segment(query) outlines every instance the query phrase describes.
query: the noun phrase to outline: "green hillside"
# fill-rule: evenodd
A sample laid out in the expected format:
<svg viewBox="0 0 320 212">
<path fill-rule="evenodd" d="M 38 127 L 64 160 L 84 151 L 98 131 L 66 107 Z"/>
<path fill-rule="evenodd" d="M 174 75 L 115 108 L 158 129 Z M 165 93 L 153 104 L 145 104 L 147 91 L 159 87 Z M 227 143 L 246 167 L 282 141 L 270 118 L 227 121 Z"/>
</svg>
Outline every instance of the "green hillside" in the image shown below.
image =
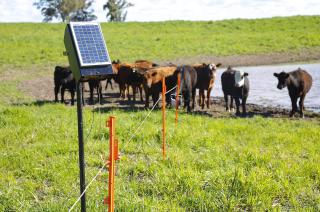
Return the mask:
<svg viewBox="0 0 320 212">
<path fill-rule="evenodd" d="M 248 20 L 209 21 L 205 22 L 178 21 L 147 23 L 103 23 L 102 26 L 112 59 L 119 59 L 127 61 L 132 61 L 138 58 L 157 60 L 168 60 L 186 56 L 209 55 L 235 55 L 269 53 L 276 52 L 298 51 L 302 49 L 320 47 L 320 16 L 299 16 L 295 17 Z M 32 23 L 28 24 L 0 24 L 0 64 L 13 64 L 21 66 L 33 64 L 53 64 L 66 63 L 66 58 L 61 54 L 64 50 L 63 39 L 65 24 L 55 24 Z"/>
</svg>

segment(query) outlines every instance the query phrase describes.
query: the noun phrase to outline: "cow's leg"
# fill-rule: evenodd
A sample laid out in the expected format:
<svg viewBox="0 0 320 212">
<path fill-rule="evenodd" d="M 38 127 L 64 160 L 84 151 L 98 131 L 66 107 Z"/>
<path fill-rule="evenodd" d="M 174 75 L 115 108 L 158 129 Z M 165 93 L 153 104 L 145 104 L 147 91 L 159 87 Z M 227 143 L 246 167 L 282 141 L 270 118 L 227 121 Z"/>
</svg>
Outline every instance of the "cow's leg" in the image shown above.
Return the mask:
<svg viewBox="0 0 320 212">
<path fill-rule="evenodd" d="M 98 85 L 98 89 L 99 101 L 101 105 L 102 103 L 103 97 L 102 90 L 102 86 L 100 81 Z"/>
<path fill-rule="evenodd" d="M 247 97 L 243 97 L 242 100 L 242 114 L 245 115 L 246 115 L 246 105 Z"/>
<path fill-rule="evenodd" d="M 64 99 L 65 87 L 63 84 L 61 87 L 61 103 L 64 103 Z"/>
<path fill-rule="evenodd" d="M 230 109 L 233 113 L 234 111 L 234 104 L 233 106 L 234 97 L 231 96 L 230 105 Z"/>
<path fill-rule="evenodd" d="M 133 103 L 135 103 L 136 99 L 136 95 L 137 87 L 136 86 L 132 86 L 133 96 Z"/>
<path fill-rule="evenodd" d="M 130 86 L 128 85 L 126 85 L 127 90 L 126 88 L 127 91 L 126 94 L 127 92 L 127 97 L 129 101 L 131 101 L 130 92 L 129 94 Z"/>
<path fill-rule="evenodd" d="M 74 104 L 75 90 L 71 89 L 70 91 L 71 95 L 71 105 L 75 105 Z"/>
<path fill-rule="evenodd" d="M 196 89 L 193 89 L 192 94 L 192 109 L 196 108 L 195 107 L 195 99 L 196 93 Z"/>
<path fill-rule="evenodd" d="M 299 102 L 299 106 L 300 112 L 299 110 L 300 114 L 300 117 L 303 118 L 304 118 L 304 111 L 303 113 L 304 109 L 304 104 L 305 94 L 303 94 L 300 98 Z"/>
<path fill-rule="evenodd" d="M 293 117 L 295 112 L 297 111 L 297 97 L 292 96 L 291 98 L 292 108 L 291 112 L 290 113 L 290 117 Z"/>
<path fill-rule="evenodd" d="M 113 90 L 113 85 L 111 80 L 113 79 L 108 79 L 109 82 L 112 90 Z"/>
<path fill-rule="evenodd" d="M 55 102 L 58 102 L 58 94 L 60 89 L 60 85 L 55 85 L 54 89 L 55 97 Z"/>
<path fill-rule="evenodd" d="M 207 93 L 207 102 L 206 102 L 208 110 L 210 107 L 210 97 L 212 88 L 208 88 Z"/>
<path fill-rule="evenodd" d="M 150 96 L 149 92 L 145 90 L 145 95 L 146 95 L 145 99 L 146 97 L 145 102 L 145 108 L 149 108 L 149 96 Z"/>
<path fill-rule="evenodd" d="M 239 108 L 240 104 L 240 100 L 239 97 L 235 97 L 234 100 L 235 98 L 236 108 L 236 115 L 240 115 L 240 111 Z"/>
<path fill-rule="evenodd" d="M 157 92 L 155 93 L 153 93 L 152 96 L 153 101 L 153 105 L 154 107 L 159 98 L 159 93 Z"/>
<path fill-rule="evenodd" d="M 202 90 L 201 88 L 199 92 L 200 98 L 200 103 L 201 109 L 204 109 L 205 96 L 203 88 Z"/>
<path fill-rule="evenodd" d="M 186 90 L 184 97 L 185 95 L 184 102 L 184 106 L 187 107 L 187 112 L 191 112 L 190 105 L 190 96 L 191 92 L 189 89 L 187 92 Z"/>
<path fill-rule="evenodd" d="M 140 98 L 141 102 L 143 102 L 143 99 L 142 88 L 143 90 L 142 86 L 139 86 Z"/>
<path fill-rule="evenodd" d="M 119 83 L 119 97 L 122 98 L 123 96 L 123 92 L 122 94 L 123 87 L 122 83 Z"/>
<path fill-rule="evenodd" d="M 230 112 L 229 106 L 228 103 L 228 95 L 224 94 L 225 103 L 226 111 Z"/>
<path fill-rule="evenodd" d="M 89 100 L 89 104 L 93 104 L 93 98 L 94 86 L 92 82 L 89 82 L 89 87 L 90 95 Z"/>
</svg>

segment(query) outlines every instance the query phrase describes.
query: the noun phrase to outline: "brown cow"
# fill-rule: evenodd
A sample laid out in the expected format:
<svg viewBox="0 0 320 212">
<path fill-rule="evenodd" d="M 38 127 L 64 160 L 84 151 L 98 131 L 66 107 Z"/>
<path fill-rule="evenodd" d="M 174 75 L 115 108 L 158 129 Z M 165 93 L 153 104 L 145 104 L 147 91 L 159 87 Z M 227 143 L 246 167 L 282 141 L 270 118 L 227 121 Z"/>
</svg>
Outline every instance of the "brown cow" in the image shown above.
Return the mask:
<svg viewBox="0 0 320 212">
<path fill-rule="evenodd" d="M 177 67 L 173 66 L 169 67 L 159 67 L 150 69 L 144 73 L 143 84 L 145 91 L 146 96 L 145 107 L 149 108 L 149 97 L 151 94 L 153 102 L 154 106 L 159 97 L 159 94 L 162 90 L 162 78 L 165 77 L 165 82 L 167 90 L 169 90 L 176 86 L 177 80 L 177 73 L 178 75 Z M 166 94 L 166 100 L 169 105 L 170 103 L 170 93 Z"/>
<path fill-rule="evenodd" d="M 136 60 L 135 63 L 136 68 L 144 69 L 146 70 L 151 68 L 156 67 L 159 65 L 152 62 L 145 60 Z"/>
<path fill-rule="evenodd" d="M 133 101 L 135 101 L 135 95 L 137 91 L 137 89 L 139 89 L 141 101 L 143 101 L 142 92 L 143 74 L 149 69 L 157 65 L 149 61 L 143 60 L 138 60 L 134 63 L 120 63 L 118 66 L 118 79 L 120 90 L 120 96 L 124 98 L 126 97 L 125 92 L 127 89 L 127 95 L 129 100 L 130 100 L 129 89 L 130 85 L 132 87 L 133 95 Z"/>
<path fill-rule="evenodd" d="M 216 75 L 217 67 L 221 66 L 221 62 L 216 65 L 212 63 L 213 64 L 208 64 L 202 63 L 204 64 L 194 65 L 193 64 L 193 68 L 197 71 L 197 83 L 196 88 L 199 89 L 199 104 L 203 110 L 204 108 L 205 96 L 204 91 L 207 90 L 207 100 L 206 102 L 207 108 L 210 108 L 210 97 L 211 91 L 214 86 L 215 78 L 216 80 Z"/>
<path fill-rule="evenodd" d="M 286 73 L 284 71 L 278 74 L 279 73 L 274 73 L 274 76 L 278 78 L 278 83 L 277 87 L 278 89 L 282 89 L 286 87 L 288 88 L 288 90 L 292 105 L 292 109 L 290 113 L 290 117 L 293 117 L 294 113 L 298 111 L 297 106 L 297 102 L 298 98 L 300 98 L 299 103 L 299 109 L 300 117 L 304 118 L 304 112 L 303 114 L 304 106 L 304 100 L 306 95 L 309 91 L 311 89 L 312 83 L 312 78 L 310 74 L 304 70 L 303 71 L 300 67 L 296 70 L 291 72 Z"/>
</svg>

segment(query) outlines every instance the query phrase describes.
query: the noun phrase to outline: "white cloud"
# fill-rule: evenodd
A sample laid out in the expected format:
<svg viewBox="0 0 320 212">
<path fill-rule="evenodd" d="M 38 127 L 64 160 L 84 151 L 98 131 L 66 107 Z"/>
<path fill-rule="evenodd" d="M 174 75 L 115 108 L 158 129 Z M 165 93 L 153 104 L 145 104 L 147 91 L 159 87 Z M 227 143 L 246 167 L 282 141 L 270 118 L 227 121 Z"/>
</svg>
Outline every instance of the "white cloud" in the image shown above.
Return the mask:
<svg viewBox="0 0 320 212">
<path fill-rule="evenodd" d="M 127 21 L 152 21 L 175 20 L 217 20 L 235 18 L 255 18 L 279 16 L 302 15 L 320 15 L 320 0 L 224 0 L 200 0 L 196 1 L 192 0 L 128 0 L 134 4 L 134 6 L 128 9 Z M 39 10 L 32 6 L 33 0 L 0 0 L 0 22 L 41 22 L 43 18 Z M 98 17 L 98 21 L 102 22 L 106 20 L 106 11 L 103 10 L 102 7 L 106 0 L 96 0 L 93 6 L 95 13 Z"/>
<path fill-rule="evenodd" d="M 33 5 L 33 1 L 27 0 L 1 0 L 0 5 L 0 12 L 1 10 L 0 17 L 0 22 L 41 22 L 43 18 L 41 15 L 40 11 L 34 6 Z"/>
</svg>

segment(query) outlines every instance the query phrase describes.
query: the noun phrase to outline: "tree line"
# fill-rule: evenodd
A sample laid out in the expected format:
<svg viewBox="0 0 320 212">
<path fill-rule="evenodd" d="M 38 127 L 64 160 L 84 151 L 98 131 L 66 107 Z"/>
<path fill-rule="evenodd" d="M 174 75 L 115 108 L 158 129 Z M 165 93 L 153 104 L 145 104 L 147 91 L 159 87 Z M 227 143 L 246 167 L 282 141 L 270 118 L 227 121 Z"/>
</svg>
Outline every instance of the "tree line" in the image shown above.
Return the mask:
<svg viewBox="0 0 320 212">
<path fill-rule="evenodd" d="M 43 22 L 49 22 L 55 19 L 59 20 L 63 22 L 74 21 L 92 21 L 97 19 L 97 17 L 94 13 L 94 10 L 92 9 L 92 5 L 94 2 L 94 0 L 38 0 L 33 3 L 34 7 L 35 6 L 39 9 L 44 17 Z M 126 0 L 108 0 L 103 6 L 103 10 L 107 11 L 106 16 L 107 20 L 111 22 L 121 22 L 126 20 L 127 13 L 126 9 L 130 7 L 135 6 Z"/>
</svg>

